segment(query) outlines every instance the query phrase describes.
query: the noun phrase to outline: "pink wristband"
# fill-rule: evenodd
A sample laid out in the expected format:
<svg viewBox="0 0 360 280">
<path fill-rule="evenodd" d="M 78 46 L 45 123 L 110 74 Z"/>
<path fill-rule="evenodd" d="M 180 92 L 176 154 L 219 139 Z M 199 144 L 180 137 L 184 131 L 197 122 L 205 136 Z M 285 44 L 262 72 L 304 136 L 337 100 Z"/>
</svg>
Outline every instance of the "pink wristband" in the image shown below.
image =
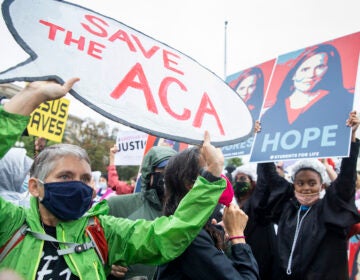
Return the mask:
<svg viewBox="0 0 360 280">
<path fill-rule="evenodd" d="M 228 236 L 228 241 L 230 241 L 236 239 L 241 239 L 241 238 L 245 239 L 247 237 L 243 236 L 230 236 L 229 238 Z"/>
</svg>

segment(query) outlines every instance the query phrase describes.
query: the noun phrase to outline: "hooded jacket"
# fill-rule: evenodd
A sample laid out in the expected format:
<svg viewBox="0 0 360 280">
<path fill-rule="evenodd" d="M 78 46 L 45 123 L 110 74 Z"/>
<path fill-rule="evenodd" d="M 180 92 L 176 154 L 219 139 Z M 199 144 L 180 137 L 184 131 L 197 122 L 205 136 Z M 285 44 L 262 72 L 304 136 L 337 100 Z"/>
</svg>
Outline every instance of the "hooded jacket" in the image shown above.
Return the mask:
<svg viewBox="0 0 360 280">
<path fill-rule="evenodd" d="M 348 233 L 351 226 L 360 221 L 360 216 L 355 204 L 355 194 L 356 168 L 359 151 L 359 141 L 351 143 L 350 156 L 342 159 L 340 172 L 337 177 L 326 190 L 326 195 L 307 210 L 307 215 L 301 210 L 300 205 L 294 196 L 294 185 L 278 174 L 273 163 L 258 163 L 258 179 L 256 188 L 253 196 L 258 203 L 256 213 L 264 223 L 270 220 L 278 224 L 277 247 L 275 252 L 279 257 L 279 264 L 276 270 L 277 279 L 305 280 L 330 279 L 349 279 L 348 272 L 348 258 L 347 253 L 348 245 Z M 294 248 L 292 261 L 290 257 L 291 251 L 298 222 L 299 212 L 303 218 L 298 234 L 298 238 Z M 287 269 L 291 269 L 291 274 L 287 276 Z"/>
<path fill-rule="evenodd" d="M 153 146 L 144 157 L 141 169 L 141 192 L 137 193 L 110 197 L 108 201 L 110 209 L 109 214 L 116 217 L 128 218 L 132 220 L 140 219 L 153 220 L 162 215 L 162 205 L 155 189 L 150 188 L 150 182 L 151 174 L 155 169 L 158 164 L 176 154 L 176 151 L 169 147 L 163 146 Z M 151 279 L 156 270 L 156 267 L 139 264 L 131 267 L 131 269 L 126 273 L 125 280 L 135 276 L 144 275 Z M 111 279 L 117 279 L 115 278 L 110 278 Z"/>
<path fill-rule="evenodd" d="M 143 263 L 155 265 L 167 262 L 175 258 L 181 254 L 198 234 L 208 219 L 215 207 L 220 195 L 225 188 L 225 179 L 210 183 L 200 176 L 195 183 L 196 187 L 184 199 L 182 205 L 174 215 L 169 217 L 160 217 L 153 221 L 147 221 L 143 219 L 134 220 L 118 218 L 106 215 L 108 211 L 108 206 L 105 200 L 97 204 L 87 212 L 84 216 L 77 220 L 59 223 L 56 227 L 57 239 L 63 242 L 70 242 L 82 244 L 91 240 L 84 234 L 90 216 L 97 216 L 105 233 L 105 237 L 109 246 L 108 263 L 104 268 L 94 248 L 80 253 L 73 253 L 63 256 L 72 273 L 82 279 L 105 279 L 110 269 L 110 264 L 117 263 L 123 266 L 128 266 L 137 263 Z M 33 232 L 46 233 L 41 225 L 37 198 L 31 197 L 31 207 L 27 209 L 17 206 L 0 198 L 0 248 L 8 241 L 25 221 Z M 0 268 L 8 268 L 17 272 L 25 279 L 36 279 L 39 264 L 45 241 L 37 239 L 32 234 L 27 234 L 23 240 L 16 245 L 0 263 Z M 197 211 L 193 211 L 193 204 L 197 204 Z M 67 246 L 60 244 L 62 250 Z"/>
<path fill-rule="evenodd" d="M 135 221 L 108 216 L 108 206 L 105 200 L 97 204 L 82 217 L 74 221 L 60 222 L 56 227 L 56 233 L 58 241 L 78 243 L 82 244 L 91 240 L 85 233 L 85 229 L 91 216 L 95 216 L 99 219 L 109 246 L 108 263 L 104 268 L 94 248 L 80 253 L 73 253 L 63 256 L 72 273 L 82 279 L 105 279 L 110 270 L 111 264 L 116 263 L 126 266 L 141 263 L 156 265 L 168 262 L 182 254 L 187 247 L 198 234 L 214 210 L 220 196 L 227 184 L 224 179 L 211 183 L 199 176 L 190 192 L 184 197 L 183 202 L 173 216 L 167 217 L 160 217 L 154 221 L 147 221 L 141 218 Z M 0 197 L 0 247 L 4 246 L 21 226 L 26 222 L 33 232 L 45 233 L 40 221 L 40 216 L 38 208 L 38 200 L 32 196 L 30 208 L 23 208 L 6 201 Z M 14 270 L 25 279 L 35 279 L 44 245 L 44 241 L 37 239 L 31 234 L 27 234 L 24 239 L 15 246 L 0 263 L 0 269 L 5 268 Z M 0 136 L 8 138 L 0 144 L 0 156 L 8 150 L 25 128 L 29 118 L 6 112 L 0 106 Z M 60 245 L 60 249 L 65 249 L 65 245 Z M 195 203 L 197 212 L 193 210 Z"/>
<path fill-rule="evenodd" d="M 32 159 L 26 155 L 26 150 L 23 148 L 18 148 L 12 147 L 0 160 L 0 192 L 5 191 L 13 191 L 19 193 L 26 191 L 23 188 L 23 183 L 28 173 L 33 162 L 33 159 Z"/>
</svg>

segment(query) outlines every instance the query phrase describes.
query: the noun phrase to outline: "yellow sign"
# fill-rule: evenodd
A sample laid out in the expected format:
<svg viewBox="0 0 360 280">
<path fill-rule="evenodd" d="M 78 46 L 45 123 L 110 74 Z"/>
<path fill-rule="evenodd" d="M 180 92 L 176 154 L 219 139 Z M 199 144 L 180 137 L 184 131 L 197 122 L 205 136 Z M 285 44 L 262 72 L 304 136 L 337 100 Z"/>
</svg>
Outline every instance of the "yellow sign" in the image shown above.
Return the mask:
<svg viewBox="0 0 360 280">
<path fill-rule="evenodd" d="M 68 115 L 68 110 L 70 102 L 68 99 L 63 98 L 51 101 L 47 101 L 43 103 L 32 113 L 27 129 L 29 134 L 32 135 L 45 138 L 57 142 L 61 142 L 64 132 Z"/>
</svg>

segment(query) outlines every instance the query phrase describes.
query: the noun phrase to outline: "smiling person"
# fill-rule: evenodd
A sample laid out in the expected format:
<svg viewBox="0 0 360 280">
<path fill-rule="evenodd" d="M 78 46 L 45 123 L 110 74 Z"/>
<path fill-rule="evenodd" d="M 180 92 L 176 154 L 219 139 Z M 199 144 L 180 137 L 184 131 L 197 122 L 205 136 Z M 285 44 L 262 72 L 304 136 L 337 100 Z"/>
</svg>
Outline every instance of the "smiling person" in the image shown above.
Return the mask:
<svg viewBox="0 0 360 280">
<path fill-rule="evenodd" d="M 17 206 L 0 198 L 0 249 L 3 249 L 23 225 L 28 225 L 23 239 L 10 250 L 0 250 L 0 269 L 11 269 L 25 279 L 105 279 L 110 272 L 112 263 L 118 263 L 125 267 L 137 263 L 151 264 L 156 265 L 170 261 L 180 255 L 198 234 L 215 208 L 221 194 L 225 190 L 226 181 L 220 177 L 225 162 L 221 150 L 211 145 L 209 132 L 205 132 L 201 152 L 207 164 L 207 172 L 212 175 L 211 181 L 199 175 L 194 182 L 194 187 L 182 200 L 177 211 L 170 217 L 160 217 L 151 222 L 143 219 L 132 220 L 107 216 L 109 208 L 106 199 L 91 207 L 95 191 L 92 187 L 91 167 L 88 155 L 84 149 L 76 145 L 58 144 L 46 147 L 36 158 L 30 170 L 29 189 L 31 196 L 29 209 Z M 63 86 L 55 83 L 37 82 L 31 84 L 11 103 L 9 107 L 0 110 L 1 117 L 7 124 L 8 132 L 2 126 L 0 130 L 4 134 L 10 132 L 13 138 L 20 135 L 25 128 L 11 129 L 16 125 L 17 113 L 29 114 L 38 101 L 64 96 L 72 83 L 67 83 Z M 108 248 L 105 258 L 101 259 L 94 247 L 89 235 L 84 233 L 91 219 L 97 221 L 103 230 Z M 0 146 L 2 151 L 7 149 L 12 142 L 1 141 Z M 26 116 L 22 123 L 26 126 Z M 16 107 L 22 104 L 22 108 Z"/>
<path fill-rule="evenodd" d="M 274 163 L 258 163 L 257 192 L 253 194 L 260 203 L 256 213 L 263 213 L 263 222 L 270 221 L 278 223 L 277 244 L 276 253 L 280 259 L 280 263 L 276 269 L 279 276 L 277 279 L 311 280 L 326 279 L 348 279 L 347 235 L 351 226 L 360 221 L 360 217 L 355 204 L 356 168 L 359 151 L 359 140 L 354 137 L 359 124 L 359 120 L 354 110 L 349 115 L 345 125 L 352 127 L 351 147 L 349 157 L 342 159 L 340 172 L 335 180 L 326 188 L 326 193 L 321 200 L 320 193 L 324 186 L 324 181 L 326 170 L 323 164 L 317 159 L 307 159 L 301 160 L 295 164 L 292 170 L 292 183 L 279 175 Z"/>
</svg>

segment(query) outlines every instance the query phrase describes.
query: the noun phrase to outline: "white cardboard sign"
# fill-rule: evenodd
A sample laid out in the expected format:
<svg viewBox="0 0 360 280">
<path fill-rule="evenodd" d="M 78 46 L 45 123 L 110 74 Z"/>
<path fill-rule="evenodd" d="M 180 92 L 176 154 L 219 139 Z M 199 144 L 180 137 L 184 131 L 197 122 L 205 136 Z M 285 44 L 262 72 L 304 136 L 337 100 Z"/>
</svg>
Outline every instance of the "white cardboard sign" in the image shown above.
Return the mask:
<svg viewBox="0 0 360 280">
<path fill-rule="evenodd" d="M 80 77 L 79 81 L 70 92 L 73 96 L 91 108 L 108 118 L 141 131 L 161 137 L 191 144 L 198 144 L 202 142 L 205 129 L 210 132 L 212 143 L 219 147 L 243 141 L 252 134 L 253 122 L 250 112 L 242 99 L 223 80 L 188 56 L 120 22 L 77 5 L 63 1 L 49 0 L 5 0 L 2 5 L 2 13 L 7 26 L 16 41 L 31 56 L 27 60 L 9 69 L 0 69 L 0 83 L 52 79 L 62 82 L 72 77 Z"/>
</svg>

